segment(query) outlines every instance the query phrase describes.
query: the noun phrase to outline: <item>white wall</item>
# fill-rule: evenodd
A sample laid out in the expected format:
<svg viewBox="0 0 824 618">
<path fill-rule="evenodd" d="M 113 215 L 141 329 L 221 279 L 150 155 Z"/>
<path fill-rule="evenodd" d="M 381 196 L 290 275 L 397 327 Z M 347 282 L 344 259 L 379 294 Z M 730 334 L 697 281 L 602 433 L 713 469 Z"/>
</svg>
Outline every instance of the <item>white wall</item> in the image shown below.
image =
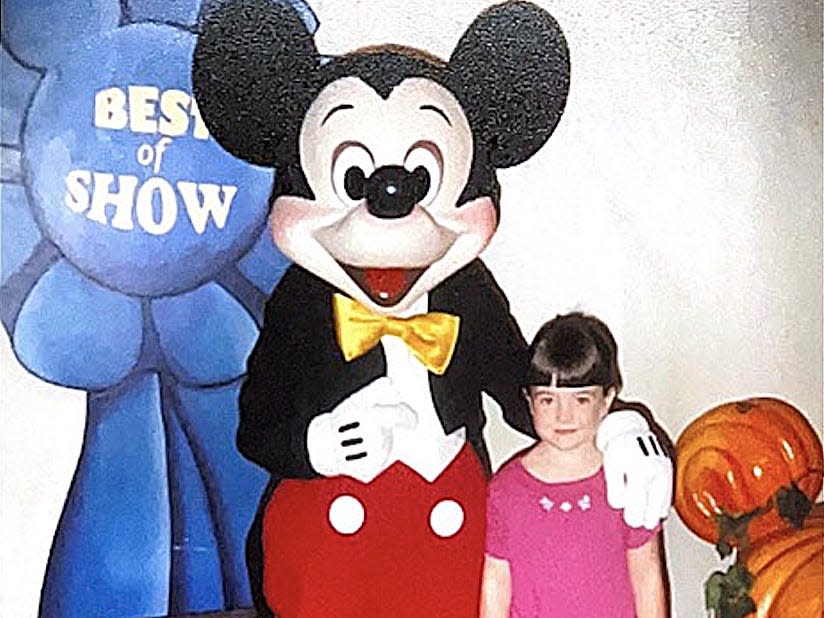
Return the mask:
<svg viewBox="0 0 824 618">
<path fill-rule="evenodd" d="M 573 61 L 572 89 L 567 112 L 550 143 L 527 163 L 500 174 L 503 191 L 501 228 L 484 256 L 506 292 L 528 338 L 545 319 L 576 306 L 596 313 L 608 321 L 619 339 L 627 395 L 647 402 L 675 438 L 695 415 L 723 400 L 755 394 L 775 394 L 797 404 L 822 430 L 822 37 L 820 1 L 740 0 L 579 1 L 541 0 L 566 30 Z M 3 390 L 0 423 L 0 531 L 0 605 L 7 616 L 33 617 L 51 535 L 77 458 L 83 422 L 83 396 L 35 381 L 18 367 L 3 336 Z M 320 20 L 319 47 L 326 54 L 388 41 L 419 46 L 446 57 L 473 16 L 492 2 L 424 0 L 310 0 Z M 689 534 L 673 516 L 667 529 L 677 617 L 702 616 L 701 582 L 717 564 L 712 549 Z M 503 427 L 489 428 L 497 461 L 514 448 L 514 440 Z"/>
</svg>

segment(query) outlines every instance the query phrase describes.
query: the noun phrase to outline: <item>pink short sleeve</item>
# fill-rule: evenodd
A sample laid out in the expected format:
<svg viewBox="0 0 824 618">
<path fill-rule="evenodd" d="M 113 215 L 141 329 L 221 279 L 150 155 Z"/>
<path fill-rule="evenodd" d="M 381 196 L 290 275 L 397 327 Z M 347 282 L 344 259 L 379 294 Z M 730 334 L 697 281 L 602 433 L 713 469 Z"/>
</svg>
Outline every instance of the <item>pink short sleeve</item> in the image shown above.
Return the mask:
<svg viewBox="0 0 824 618">
<path fill-rule="evenodd" d="M 662 529 L 662 525 L 661 521 L 652 531 L 644 527 L 637 528 L 633 528 L 627 525 L 623 520 L 624 530 L 625 545 L 627 549 L 635 549 L 644 545 L 654 538 Z"/>
<path fill-rule="evenodd" d="M 487 504 L 486 508 L 487 522 L 485 546 L 485 553 L 493 557 L 501 559 L 508 559 L 510 554 L 509 550 L 507 525 L 502 515 L 502 496 L 500 491 L 496 491 L 493 483 L 488 487 L 487 496 Z"/>
</svg>

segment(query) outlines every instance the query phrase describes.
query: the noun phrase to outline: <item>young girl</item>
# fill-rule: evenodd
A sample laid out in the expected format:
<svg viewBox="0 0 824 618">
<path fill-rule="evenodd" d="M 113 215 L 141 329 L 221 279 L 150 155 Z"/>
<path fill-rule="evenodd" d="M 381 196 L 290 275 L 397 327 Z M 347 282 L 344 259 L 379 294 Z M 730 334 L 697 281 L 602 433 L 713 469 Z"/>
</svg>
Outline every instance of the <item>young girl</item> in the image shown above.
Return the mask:
<svg viewBox="0 0 824 618">
<path fill-rule="evenodd" d="M 487 539 L 482 592 L 482 618 L 584 617 L 589 618 L 656 618 L 668 616 L 659 530 L 633 529 L 625 525 L 620 511 L 611 509 L 607 503 L 601 453 L 595 443 L 596 430 L 622 385 L 615 341 L 607 327 L 594 317 L 575 313 L 555 318 L 543 326 L 532 343 L 525 392 L 539 441 L 527 452 L 510 460 L 493 478 L 488 489 Z"/>
</svg>

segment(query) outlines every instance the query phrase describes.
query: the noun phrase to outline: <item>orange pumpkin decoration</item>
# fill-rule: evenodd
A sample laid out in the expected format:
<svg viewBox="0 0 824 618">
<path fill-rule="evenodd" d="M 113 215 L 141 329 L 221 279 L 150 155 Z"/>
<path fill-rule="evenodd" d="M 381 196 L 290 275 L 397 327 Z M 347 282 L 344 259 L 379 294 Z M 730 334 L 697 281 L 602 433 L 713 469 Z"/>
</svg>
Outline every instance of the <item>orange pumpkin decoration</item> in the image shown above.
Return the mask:
<svg viewBox="0 0 824 618">
<path fill-rule="evenodd" d="M 765 539 L 763 543 L 753 547 L 746 561 L 747 568 L 755 579 L 750 594 L 757 607 L 756 618 L 815 617 L 824 616 L 824 519 L 811 519 L 805 523 L 805 528 L 785 530 Z"/>
<path fill-rule="evenodd" d="M 747 532 L 749 541 L 753 543 L 770 534 L 788 527 L 778 512 L 775 497 L 779 490 L 797 487 L 811 502 L 822 488 L 822 445 L 810 423 L 794 406 L 774 398 L 753 398 L 745 400 L 726 403 L 709 410 L 690 423 L 681 434 L 676 443 L 677 463 L 676 472 L 675 507 L 684 524 L 699 537 L 714 544 L 719 542 L 719 524 L 725 518 L 737 518 L 749 514 L 755 515 L 749 522 Z M 722 539 L 736 545 L 736 539 Z"/>
</svg>

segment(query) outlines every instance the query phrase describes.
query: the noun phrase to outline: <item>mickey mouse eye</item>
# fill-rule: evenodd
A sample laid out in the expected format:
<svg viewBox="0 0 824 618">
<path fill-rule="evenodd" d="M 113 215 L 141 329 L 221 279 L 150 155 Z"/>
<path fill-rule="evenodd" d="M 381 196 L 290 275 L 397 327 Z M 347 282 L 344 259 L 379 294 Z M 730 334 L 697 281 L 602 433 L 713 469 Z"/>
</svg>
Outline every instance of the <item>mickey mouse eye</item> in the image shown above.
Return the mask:
<svg viewBox="0 0 824 618">
<path fill-rule="evenodd" d="M 423 196 L 417 203 L 426 206 L 432 203 L 437 195 L 441 184 L 443 169 L 443 160 L 439 149 L 433 142 L 419 142 L 410 149 L 406 156 L 403 167 L 419 177 L 423 186 L 428 182 L 428 188 Z"/>
<path fill-rule="evenodd" d="M 338 147 L 333 156 L 332 177 L 333 188 L 339 199 L 348 206 L 355 206 L 365 197 L 365 182 L 375 169 L 374 161 L 370 152 L 361 143 L 347 142 Z"/>
</svg>

